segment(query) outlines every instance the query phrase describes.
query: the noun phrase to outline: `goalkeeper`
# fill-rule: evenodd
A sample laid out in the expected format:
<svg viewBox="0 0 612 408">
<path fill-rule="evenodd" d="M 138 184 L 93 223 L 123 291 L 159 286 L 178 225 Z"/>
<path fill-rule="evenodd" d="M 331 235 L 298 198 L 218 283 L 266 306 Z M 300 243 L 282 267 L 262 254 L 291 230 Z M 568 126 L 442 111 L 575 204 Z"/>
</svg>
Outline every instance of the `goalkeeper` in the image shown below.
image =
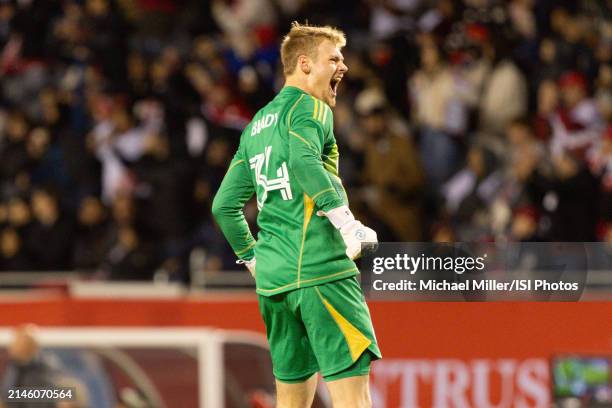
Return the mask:
<svg viewBox="0 0 612 408">
<path fill-rule="evenodd" d="M 277 390 L 277 407 L 309 407 L 313 401 L 317 380 L 315 373 L 320 372 L 328 387 L 335 408 L 353 408 L 370 407 L 369 380 L 370 362 L 381 357 L 368 310 L 356 276 L 359 272 L 353 260 L 361 255 L 361 249 L 377 243 L 376 233 L 356 220 L 349 209 L 346 195 L 338 175 L 338 151 L 333 132 L 333 116 L 331 108 L 335 106 L 338 85 L 347 70 L 341 51 L 346 42 L 344 34 L 336 28 L 294 24 L 281 44 L 281 58 L 286 81 L 284 87 L 273 100 L 257 113 L 242 133 L 240 143 L 213 203 L 213 214 L 237 256 L 255 277 L 260 311 L 266 326 Z M 243 206 L 255 193 L 259 212 L 257 220 L 260 230 L 257 241 L 252 236 L 243 214 Z"/>
</svg>

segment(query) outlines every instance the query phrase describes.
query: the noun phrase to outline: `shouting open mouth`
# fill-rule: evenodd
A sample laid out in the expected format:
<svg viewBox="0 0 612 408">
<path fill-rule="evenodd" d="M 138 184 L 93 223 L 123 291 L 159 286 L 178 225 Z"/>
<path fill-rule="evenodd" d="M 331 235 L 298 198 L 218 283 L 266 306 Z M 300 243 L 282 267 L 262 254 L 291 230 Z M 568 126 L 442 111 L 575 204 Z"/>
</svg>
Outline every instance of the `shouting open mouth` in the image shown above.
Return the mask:
<svg viewBox="0 0 612 408">
<path fill-rule="evenodd" d="M 334 98 L 337 96 L 337 92 L 338 86 L 341 80 L 342 80 L 342 76 L 335 76 L 337 77 L 333 77 L 330 82 L 330 90 L 331 94 Z"/>
</svg>

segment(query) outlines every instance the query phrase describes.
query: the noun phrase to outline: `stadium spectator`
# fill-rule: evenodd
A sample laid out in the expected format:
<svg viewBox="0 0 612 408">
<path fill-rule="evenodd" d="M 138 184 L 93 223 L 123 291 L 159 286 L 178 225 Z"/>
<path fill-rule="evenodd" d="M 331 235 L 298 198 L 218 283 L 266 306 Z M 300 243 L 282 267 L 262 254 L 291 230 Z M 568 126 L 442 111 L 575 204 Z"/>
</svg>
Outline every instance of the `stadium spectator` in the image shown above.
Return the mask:
<svg viewBox="0 0 612 408">
<path fill-rule="evenodd" d="M 27 235 L 32 222 L 32 213 L 27 201 L 24 197 L 17 195 L 9 199 L 6 210 L 7 212 L 6 216 L 8 224 L 17 230 L 21 235 Z"/>
<path fill-rule="evenodd" d="M 22 238 L 15 229 L 6 226 L 0 233 L 0 246 L 1 258 L 0 263 L 2 270 L 9 271 L 27 271 L 32 269 L 34 265 L 29 260 L 23 247 Z"/>
<path fill-rule="evenodd" d="M 104 75 L 116 89 L 126 90 L 127 86 L 124 82 L 126 77 L 126 66 L 118 61 L 125 62 L 127 45 L 124 38 L 126 34 L 124 21 L 122 14 L 116 10 L 114 3 L 109 0 L 86 0 L 83 19 L 83 25 L 85 29 L 85 45 L 91 63 L 99 67 Z"/>
<path fill-rule="evenodd" d="M 25 114 L 19 111 L 13 111 L 8 117 L 6 123 L 5 136 L 2 141 L 1 152 L 3 160 L 0 163 L 0 173 L 4 185 L 9 186 L 16 181 L 17 176 L 26 170 L 28 163 L 28 154 L 26 144 L 26 139 L 29 129 L 29 125 Z"/>
<path fill-rule="evenodd" d="M 488 49 L 481 51 L 487 58 L 486 64 L 490 64 L 486 73 L 487 78 L 483 85 L 481 99 L 479 105 L 479 117 L 481 130 L 496 135 L 500 135 L 511 120 L 524 115 L 527 111 L 527 85 L 523 75 L 512 61 L 503 57 L 492 46 L 488 45 Z"/>
<path fill-rule="evenodd" d="M 498 159 L 491 149 L 476 145 L 471 147 L 467 155 L 467 162 L 465 168 L 453 175 L 449 181 L 442 186 L 442 191 L 445 201 L 446 209 L 450 217 L 451 223 L 455 226 L 459 240 L 464 241 L 475 241 L 487 239 L 490 233 L 490 215 L 489 210 L 502 184 L 502 175 L 498 165 Z"/>
<path fill-rule="evenodd" d="M 552 30 L 555 36 L 555 43 L 556 55 L 555 62 L 563 72 L 575 69 L 590 76 L 594 74 L 595 62 L 592 48 L 587 43 L 587 20 L 585 15 L 574 13 L 560 5 L 559 7 L 554 8 L 550 16 L 550 21 Z"/>
<path fill-rule="evenodd" d="M 530 242 L 537 241 L 539 215 L 536 209 L 532 206 L 526 206 L 517 208 L 512 219 L 512 222 L 510 230 L 510 236 L 513 241 L 518 242 Z"/>
<path fill-rule="evenodd" d="M 115 239 L 108 253 L 104 268 L 109 279 L 114 280 L 148 280 L 152 279 L 155 268 L 159 265 L 154 248 L 151 244 L 144 242 L 135 229 L 128 227 L 121 227 L 117 230 Z"/>
<path fill-rule="evenodd" d="M 36 338 L 36 327 L 32 325 L 24 325 L 14 329 L 13 338 L 8 347 L 9 362 L 2 380 L 3 401 L 0 401 L 0 405 L 5 402 L 7 407 L 28 408 L 85 408 L 89 406 L 89 393 L 86 386 L 78 379 L 66 370 L 58 361 L 42 351 Z M 71 388 L 73 393 L 73 399 L 55 402 L 51 401 L 15 402 L 8 399 L 8 390 L 14 390 L 22 387 L 29 387 L 39 389 L 50 388 L 48 389 Z"/>
<path fill-rule="evenodd" d="M 73 222 L 61 210 L 54 194 L 45 189 L 37 188 L 32 192 L 31 205 L 34 220 L 28 232 L 26 247 L 35 262 L 36 269 L 45 270 L 65 270 L 72 267 L 71 256 L 74 235 Z"/>
<path fill-rule="evenodd" d="M 563 74 L 559 81 L 559 86 L 561 90 L 561 105 L 551 119 L 552 136 L 551 143 L 551 150 L 553 155 L 560 154 L 567 151 L 579 151 L 583 153 L 600 137 L 602 125 L 602 119 L 594 100 L 588 97 L 586 77 L 578 72 L 572 71 Z"/>
<path fill-rule="evenodd" d="M 100 266 L 104 260 L 110 246 L 111 232 L 109 221 L 106 209 L 98 198 L 94 196 L 88 196 L 83 198 L 78 209 L 76 233 L 73 260 L 73 264 L 76 269 L 88 271 L 94 270 Z"/>
<path fill-rule="evenodd" d="M 612 125 L 606 129 L 602 139 L 587 152 L 587 162 L 590 168 L 591 172 L 600 182 L 599 190 L 600 194 L 599 212 L 600 216 L 600 223 L 603 225 L 609 224 L 612 219 Z"/>
<path fill-rule="evenodd" d="M 364 90 L 356 99 L 356 108 L 361 118 L 360 122 L 365 133 L 366 139 L 364 151 L 363 176 L 364 185 L 359 195 L 375 220 L 381 220 L 394 239 L 400 241 L 420 241 L 422 234 L 422 190 L 424 186 L 424 178 L 419 157 L 410 135 L 390 110 L 381 92 L 374 88 Z"/>
<path fill-rule="evenodd" d="M 9 363 L 2 381 L 3 401 L 8 404 L 8 390 L 18 387 L 31 387 L 42 388 L 46 387 L 53 388 L 58 374 L 58 370 L 40 351 L 38 343 L 35 338 L 35 327 L 27 325 L 19 327 L 15 330 L 13 339 L 8 347 Z M 34 402 L 12 403 L 7 406 L 18 406 L 21 408 L 38 407 L 45 408 L 56 408 L 55 402 Z"/>
<path fill-rule="evenodd" d="M 251 35 L 257 30 L 261 30 L 275 26 L 276 17 L 272 3 L 268 0 L 240 0 L 235 2 L 231 2 L 224 0 L 212 0 L 212 13 L 217 23 L 226 34 L 231 37 L 239 36 L 242 37 Z"/>
<path fill-rule="evenodd" d="M 575 155 L 565 153 L 552 157 L 553 174 L 548 174 L 535 170 L 525 184 L 531 201 L 545 212 L 550 227 L 543 238 L 550 241 L 571 242 L 591 242 L 596 240 L 596 232 L 598 212 L 597 207 L 599 193 L 596 179 L 592 175 L 583 161 Z"/>
<path fill-rule="evenodd" d="M 559 90 L 554 80 L 548 79 L 540 82 L 536 95 L 537 101 L 537 110 L 533 120 L 535 129 L 534 132 L 539 139 L 544 142 L 548 142 L 552 135 L 550 119 L 556 110 L 559 104 Z"/>
<path fill-rule="evenodd" d="M 414 109 L 414 120 L 420 131 L 420 152 L 427 178 L 434 191 L 454 172 L 461 163 L 461 153 L 460 140 L 465 128 L 467 119 L 465 107 L 462 100 L 457 97 L 457 81 L 455 75 L 445 61 L 439 46 L 432 37 L 426 36 L 422 38 L 421 51 L 421 67 L 411 79 L 410 84 Z"/>
</svg>

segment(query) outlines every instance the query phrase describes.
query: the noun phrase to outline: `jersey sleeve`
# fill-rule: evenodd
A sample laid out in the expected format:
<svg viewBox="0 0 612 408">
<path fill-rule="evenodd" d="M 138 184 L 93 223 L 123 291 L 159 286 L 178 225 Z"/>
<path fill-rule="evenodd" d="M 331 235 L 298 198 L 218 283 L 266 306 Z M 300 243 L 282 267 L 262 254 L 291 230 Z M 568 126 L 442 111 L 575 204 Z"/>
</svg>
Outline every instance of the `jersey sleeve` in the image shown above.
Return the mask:
<svg viewBox="0 0 612 408">
<path fill-rule="evenodd" d="M 289 140 L 289 166 L 293 176 L 304 191 L 315 203 L 320 210 L 327 211 L 342 206 L 344 202 L 334 187 L 326 170 L 322 157 L 323 151 L 330 129 L 331 112 L 328 106 L 319 100 L 307 96 L 298 102 L 295 108 L 288 117 Z"/>
<path fill-rule="evenodd" d="M 255 240 L 246 221 L 243 211 L 244 204 L 251 198 L 255 191 L 250 175 L 248 164 L 245 159 L 240 146 L 234 157 L 215 197 L 213 201 L 212 212 L 215 219 L 232 248 L 238 258 L 245 260 L 251 260 L 254 256 L 254 250 Z"/>
</svg>

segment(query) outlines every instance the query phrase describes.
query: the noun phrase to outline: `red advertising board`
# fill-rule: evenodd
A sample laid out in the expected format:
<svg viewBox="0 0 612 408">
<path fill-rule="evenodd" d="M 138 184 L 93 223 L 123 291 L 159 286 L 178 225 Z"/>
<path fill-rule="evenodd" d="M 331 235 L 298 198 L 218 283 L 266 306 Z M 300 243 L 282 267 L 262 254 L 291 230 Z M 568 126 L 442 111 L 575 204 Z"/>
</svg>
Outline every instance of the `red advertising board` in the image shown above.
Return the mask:
<svg viewBox="0 0 612 408">
<path fill-rule="evenodd" d="M 612 303 L 600 302 L 568 303 L 428 303 L 371 302 L 370 307 L 378 339 L 385 359 L 375 363 L 372 372 L 372 393 L 375 407 L 400 407 L 404 408 L 427 407 L 550 407 L 550 357 L 556 354 L 577 353 L 583 354 L 612 355 Z M 166 301 L 152 300 L 77 300 L 61 297 L 50 299 L 2 303 L 1 325 L 8 326 L 29 322 L 45 326 L 90 326 L 187 327 L 210 326 L 222 328 L 265 331 L 253 296 L 238 298 L 227 297 Z"/>
</svg>

